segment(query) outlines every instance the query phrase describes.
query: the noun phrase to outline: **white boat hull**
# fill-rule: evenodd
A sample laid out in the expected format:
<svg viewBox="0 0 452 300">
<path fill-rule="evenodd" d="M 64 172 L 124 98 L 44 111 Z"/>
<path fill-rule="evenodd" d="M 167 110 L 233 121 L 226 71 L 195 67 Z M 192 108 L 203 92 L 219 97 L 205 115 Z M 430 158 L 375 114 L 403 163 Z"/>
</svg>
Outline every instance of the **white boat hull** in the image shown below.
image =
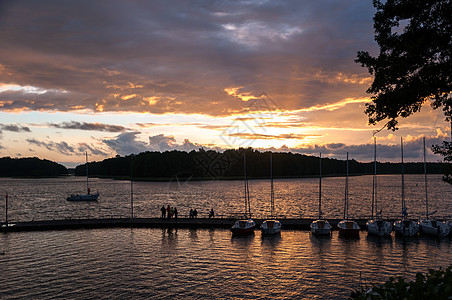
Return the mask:
<svg viewBox="0 0 452 300">
<path fill-rule="evenodd" d="M 339 235 L 347 237 L 359 237 L 359 233 L 360 229 L 359 225 L 355 222 L 351 220 L 343 220 L 338 223 L 338 225 Z"/>
<path fill-rule="evenodd" d="M 277 220 L 266 220 L 261 224 L 260 228 L 263 235 L 271 235 L 278 234 L 281 232 L 282 224 Z"/>
<path fill-rule="evenodd" d="M 417 235 L 419 231 L 419 226 L 417 222 L 410 220 L 397 220 L 394 224 L 394 230 L 397 236 L 398 235 L 402 236 L 411 237 Z"/>
<path fill-rule="evenodd" d="M 310 226 L 311 230 L 311 234 L 312 233 L 316 235 L 330 235 L 331 233 L 332 226 L 330 224 L 327 220 L 316 220 L 312 222 Z"/>
<path fill-rule="evenodd" d="M 419 222 L 419 228 L 421 233 L 427 235 L 442 237 L 448 236 L 450 232 L 450 228 L 447 223 L 443 221 L 431 220 L 423 220 Z"/>
<path fill-rule="evenodd" d="M 250 235 L 254 234 L 255 224 L 255 222 L 251 219 L 247 219 L 249 220 L 240 220 L 236 221 L 234 225 L 230 229 L 233 234 L 236 235 Z"/>
<path fill-rule="evenodd" d="M 370 234 L 378 236 L 388 236 L 391 234 L 392 230 L 392 226 L 390 222 L 378 219 L 379 220 L 370 220 L 366 223 L 368 232 Z"/>
</svg>

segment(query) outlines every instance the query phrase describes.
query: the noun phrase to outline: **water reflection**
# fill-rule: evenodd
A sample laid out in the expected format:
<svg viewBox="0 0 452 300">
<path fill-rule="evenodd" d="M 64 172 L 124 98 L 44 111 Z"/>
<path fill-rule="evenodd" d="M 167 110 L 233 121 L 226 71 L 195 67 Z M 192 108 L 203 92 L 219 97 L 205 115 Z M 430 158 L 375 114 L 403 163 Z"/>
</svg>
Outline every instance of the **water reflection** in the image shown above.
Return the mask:
<svg viewBox="0 0 452 300">
<path fill-rule="evenodd" d="M 368 234 L 366 238 L 367 242 L 376 247 L 374 248 L 380 248 L 384 246 L 385 245 L 391 245 L 393 241 L 392 238 L 392 236 L 377 236 Z"/>
<path fill-rule="evenodd" d="M 281 240 L 281 233 L 277 233 L 279 234 L 271 235 L 262 235 L 261 238 L 261 246 L 265 249 L 273 250 L 277 247 Z"/>
</svg>

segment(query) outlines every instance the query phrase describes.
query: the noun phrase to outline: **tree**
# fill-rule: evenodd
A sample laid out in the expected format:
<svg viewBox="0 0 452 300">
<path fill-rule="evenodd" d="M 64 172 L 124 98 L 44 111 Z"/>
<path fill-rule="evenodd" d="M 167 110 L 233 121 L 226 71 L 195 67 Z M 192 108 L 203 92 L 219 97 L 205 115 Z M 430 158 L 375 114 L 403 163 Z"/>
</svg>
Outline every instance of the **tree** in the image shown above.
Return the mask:
<svg viewBox="0 0 452 300">
<path fill-rule="evenodd" d="M 383 127 L 392 130 L 397 130 L 398 117 L 405 118 L 420 110 L 423 103 L 430 101 L 433 109 L 442 108 L 445 114 L 445 121 L 452 122 L 452 0 L 390 0 L 384 1 L 374 0 L 373 4 L 377 11 L 374 18 L 375 39 L 380 48 L 380 54 L 375 58 L 365 51 L 359 51 L 355 61 L 368 69 L 369 73 L 374 76 L 374 81 L 367 91 L 372 97 L 372 102 L 367 104 L 365 110 L 370 124 L 375 125 L 381 121 L 387 121 Z M 444 156 L 445 161 L 452 161 L 451 143 L 443 143 L 443 146 L 434 146 L 433 151 Z M 445 179 L 450 178 L 450 171 L 445 175 Z"/>
</svg>

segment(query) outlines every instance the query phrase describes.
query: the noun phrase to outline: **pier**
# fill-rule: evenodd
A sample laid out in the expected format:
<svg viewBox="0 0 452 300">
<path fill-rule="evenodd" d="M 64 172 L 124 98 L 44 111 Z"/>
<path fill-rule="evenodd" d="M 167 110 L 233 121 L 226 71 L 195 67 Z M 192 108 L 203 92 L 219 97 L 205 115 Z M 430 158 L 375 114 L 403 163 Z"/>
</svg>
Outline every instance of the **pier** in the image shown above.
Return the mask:
<svg viewBox="0 0 452 300">
<path fill-rule="evenodd" d="M 205 228 L 209 229 L 222 228 L 230 228 L 237 219 L 235 218 L 180 218 L 176 219 L 148 218 L 106 218 L 102 219 L 70 219 L 37 221 L 1 223 L 0 232 L 31 231 L 57 230 L 76 229 L 114 228 L 186 228 L 190 229 Z M 288 218 L 286 219 L 279 219 L 283 225 L 283 229 L 308 230 L 313 219 L 303 218 Z M 364 230 L 367 219 L 355 219 L 359 226 Z M 329 221 L 334 228 L 341 219 L 331 219 Z M 257 229 L 264 219 L 253 219 L 256 224 Z"/>
</svg>

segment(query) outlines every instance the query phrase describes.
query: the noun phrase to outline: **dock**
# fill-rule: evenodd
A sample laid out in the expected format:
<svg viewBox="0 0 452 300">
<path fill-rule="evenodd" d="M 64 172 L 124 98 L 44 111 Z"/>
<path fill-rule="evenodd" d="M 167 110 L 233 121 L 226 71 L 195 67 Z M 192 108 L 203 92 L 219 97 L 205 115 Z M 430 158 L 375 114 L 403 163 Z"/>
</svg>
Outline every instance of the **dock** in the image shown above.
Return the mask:
<svg viewBox="0 0 452 300">
<path fill-rule="evenodd" d="M 0 232 L 35 231 L 56 230 L 79 229 L 114 228 L 183 228 L 192 229 L 203 228 L 207 229 L 224 228 L 230 228 L 237 219 L 233 218 L 180 218 L 176 219 L 150 218 L 101 218 L 97 219 L 71 219 L 18 222 L 0 223 Z M 283 229 L 304 230 L 309 230 L 311 222 L 315 219 L 301 218 L 288 218 L 286 219 L 279 219 L 283 226 Z M 367 219 L 355 219 L 359 226 L 364 230 Z M 336 229 L 337 223 L 342 219 L 329 219 L 330 224 Z M 265 219 L 253 219 L 256 224 L 257 229 Z"/>
</svg>

